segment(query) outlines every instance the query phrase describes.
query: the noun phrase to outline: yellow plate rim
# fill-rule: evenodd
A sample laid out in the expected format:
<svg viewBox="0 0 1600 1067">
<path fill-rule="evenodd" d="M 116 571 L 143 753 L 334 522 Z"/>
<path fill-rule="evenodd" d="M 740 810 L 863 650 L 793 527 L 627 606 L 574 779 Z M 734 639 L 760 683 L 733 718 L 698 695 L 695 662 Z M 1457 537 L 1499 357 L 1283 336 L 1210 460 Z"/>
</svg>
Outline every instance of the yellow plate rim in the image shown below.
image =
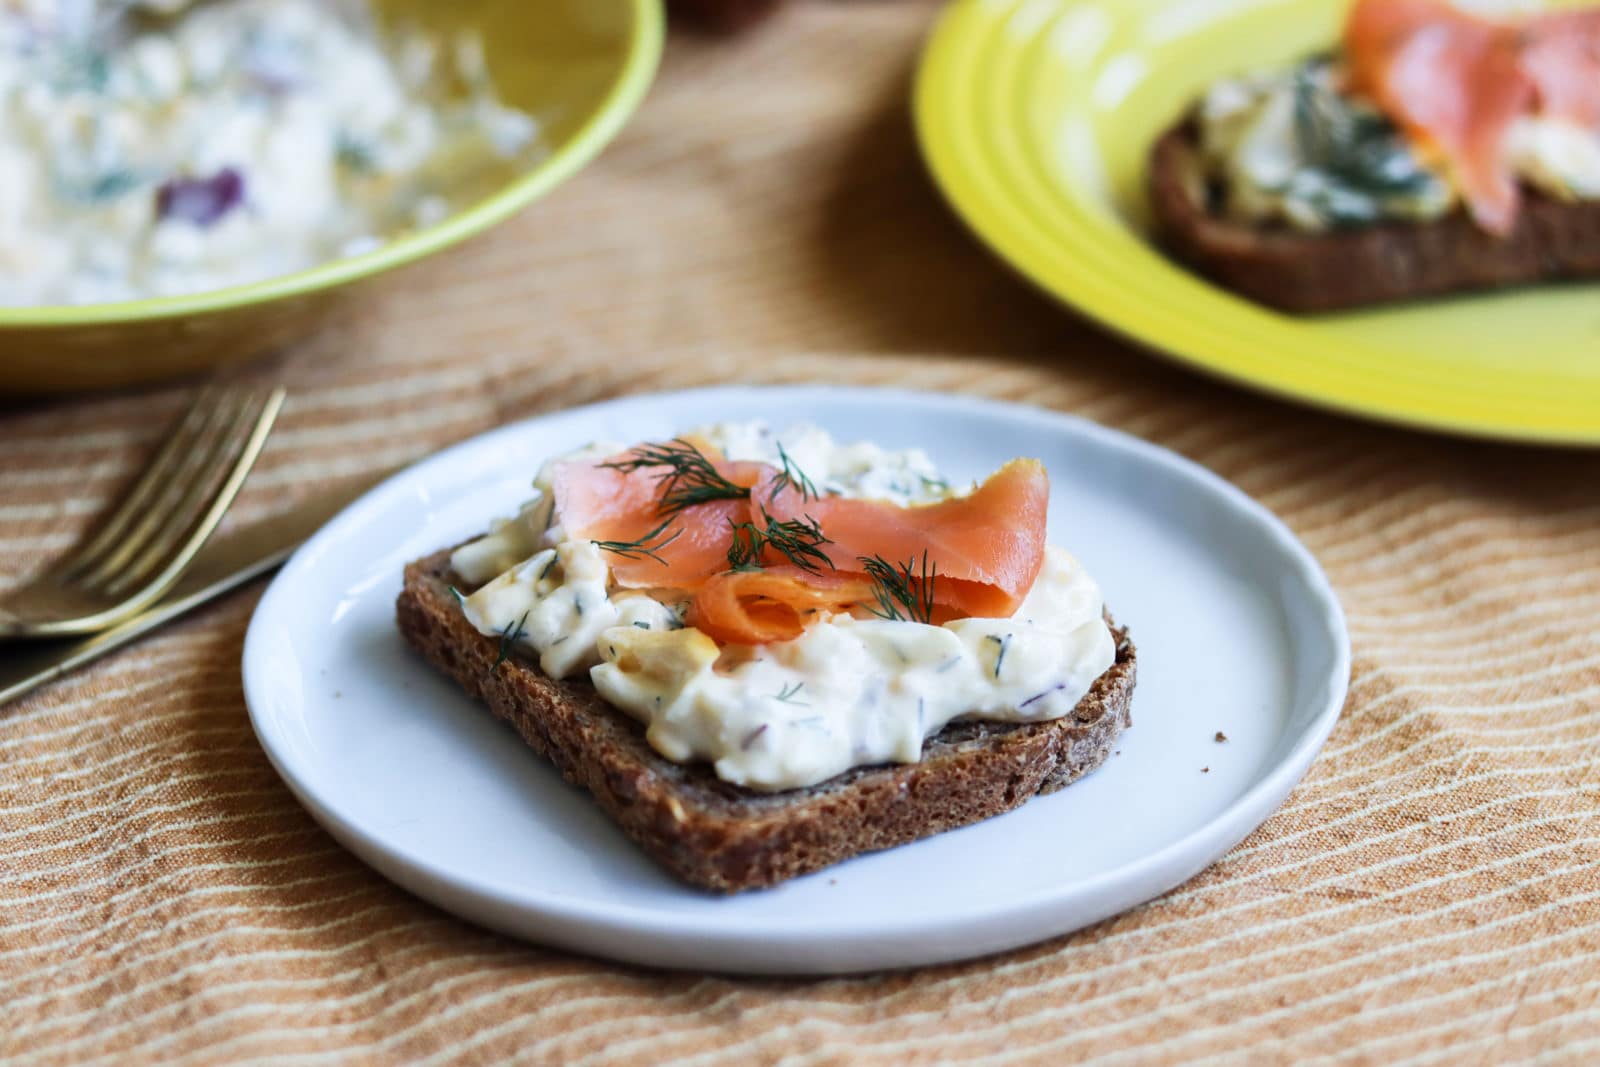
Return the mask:
<svg viewBox="0 0 1600 1067">
<path fill-rule="evenodd" d="M 943 196 L 977 238 L 1034 285 L 1150 352 L 1223 379 L 1286 398 L 1346 414 L 1433 431 L 1545 445 L 1590 446 L 1600 444 L 1600 404 L 1593 419 L 1539 421 L 1524 410 L 1504 417 L 1481 411 L 1462 411 L 1437 402 L 1439 397 L 1395 396 L 1394 383 L 1307 383 L 1307 368 L 1283 359 L 1267 363 L 1245 351 L 1223 331 L 1199 328 L 1199 337 L 1150 317 L 1133 301 L 1106 292 L 1093 270 L 1083 268 L 1073 253 L 1096 248 L 1092 233 L 1080 246 L 1057 249 L 1048 271 L 1037 264 L 1037 251 L 998 215 L 1004 213 L 981 186 L 1017 184 L 981 154 L 961 150 L 953 101 L 975 112 L 975 95 L 961 93 L 963 64 L 1000 34 L 997 27 L 1029 6 L 1029 0 L 955 0 L 943 11 L 928 36 L 912 89 L 913 121 L 925 161 Z M 1057 206 L 1092 230 L 1092 222 L 1071 197 L 1060 197 Z M 1220 290 L 1212 290 L 1216 300 L 1240 300 Z M 1014 36 L 996 48 L 1018 49 Z M 1011 121 L 1023 124 L 1027 116 L 1016 114 Z M 1073 0 L 1057 0 L 1063 11 Z"/>
</svg>

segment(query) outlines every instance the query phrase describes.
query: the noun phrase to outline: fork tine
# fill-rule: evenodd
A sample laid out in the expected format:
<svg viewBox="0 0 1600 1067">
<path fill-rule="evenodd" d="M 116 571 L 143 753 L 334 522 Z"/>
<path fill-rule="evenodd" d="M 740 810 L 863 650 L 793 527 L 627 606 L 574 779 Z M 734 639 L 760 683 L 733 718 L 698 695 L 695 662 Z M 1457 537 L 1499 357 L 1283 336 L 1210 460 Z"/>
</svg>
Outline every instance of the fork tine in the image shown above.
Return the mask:
<svg viewBox="0 0 1600 1067">
<path fill-rule="evenodd" d="M 231 420 L 213 443 L 184 496 L 137 558 L 106 585 L 109 593 L 120 596 L 152 578 L 204 541 L 222 516 L 255 459 L 279 407 L 275 394 L 256 391 L 241 398 L 241 403 L 234 409 Z"/>
<path fill-rule="evenodd" d="M 106 527 L 114 536 L 101 538 L 88 575 L 72 579 L 52 570 L 0 600 L 0 637 L 55 637 L 106 630 L 152 604 L 172 589 L 218 526 L 260 454 L 286 395 L 283 389 L 232 391 L 206 393 L 193 407 L 207 409 L 201 417 L 186 413 L 151 466 L 155 476 L 145 475 Z M 102 575 L 115 586 L 115 594 L 90 584 Z"/>
<path fill-rule="evenodd" d="M 181 576 L 225 515 L 261 453 L 287 395 L 285 389 L 278 387 L 266 394 L 252 419 L 243 420 L 240 425 L 245 432 L 244 440 L 236 451 L 222 484 L 211 497 L 210 505 L 193 525 L 185 541 L 172 552 L 163 570 L 149 584 L 144 595 L 146 599 L 153 599 L 166 591 Z"/>
<path fill-rule="evenodd" d="M 163 471 L 164 483 L 155 490 L 122 538 L 90 566 L 75 574 L 75 584 L 93 590 L 100 590 L 106 582 L 117 576 L 141 551 L 155 533 L 161 529 L 203 467 L 211 443 L 232 421 L 241 402 L 241 395 L 236 389 L 222 390 L 202 421 L 186 439 L 180 453 Z"/>
<path fill-rule="evenodd" d="M 194 437 L 207 423 L 215 407 L 220 390 L 215 386 L 207 386 L 199 392 L 170 430 L 166 440 L 136 482 L 118 504 L 97 533 L 80 544 L 53 568 L 58 577 L 67 578 L 82 573 L 91 567 L 110 549 L 119 543 L 130 526 L 146 509 L 154 495 L 169 482 L 172 469 Z"/>
</svg>

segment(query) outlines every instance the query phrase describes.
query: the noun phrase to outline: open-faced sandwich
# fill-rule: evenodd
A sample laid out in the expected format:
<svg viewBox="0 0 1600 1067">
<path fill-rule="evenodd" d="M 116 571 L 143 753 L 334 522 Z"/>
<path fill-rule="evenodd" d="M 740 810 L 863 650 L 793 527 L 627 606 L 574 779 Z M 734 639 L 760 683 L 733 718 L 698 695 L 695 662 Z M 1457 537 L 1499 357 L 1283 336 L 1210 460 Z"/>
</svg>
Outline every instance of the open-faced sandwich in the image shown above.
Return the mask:
<svg viewBox="0 0 1600 1067">
<path fill-rule="evenodd" d="M 1600 277 L 1600 7 L 1491 19 L 1440 0 L 1355 0 L 1339 50 L 1283 69 L 1222 80 L 1154 146 L 1148 173 L 1152 207 L 1161 240 L 1174 254 L 1221 284 L 1263 303 L 1291 311 L 1323 311 L 1554 279 Z"/>
<path fill-rule="evenodd" d="M 691 884 L 723 892 L 766 886 L 840 861 L 988 818 L 1069 783 L 1101 764 L 1128 723 L 1135 668 L 1133 644 L 1106 616 L 1097 584 L 1068 552 L 1045 543 L 1049 482 L 1041 463 L 1017 459 L 963 492 L 947 485 L 922 452 L 837 444 L 820 429 L 801 427 L 778 438 L 760 424 L 724 424 L 641 445 L 600 444 L 546 463 L 530 501 L 479 539 L 410 564 L 398 605 L 398 625 L 412 646 L 510 724 L 662 865 Z"/>
</svg>

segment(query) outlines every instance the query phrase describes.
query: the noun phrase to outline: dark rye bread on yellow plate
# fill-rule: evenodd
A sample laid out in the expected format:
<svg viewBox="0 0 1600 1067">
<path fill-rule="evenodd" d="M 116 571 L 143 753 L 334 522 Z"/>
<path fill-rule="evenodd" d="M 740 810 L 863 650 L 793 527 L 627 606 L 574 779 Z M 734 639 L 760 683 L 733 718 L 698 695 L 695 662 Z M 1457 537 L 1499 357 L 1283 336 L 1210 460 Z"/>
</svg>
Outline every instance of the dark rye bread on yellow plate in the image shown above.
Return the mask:
<svg viewBox="0 0 1600 1067">
<path fill-rule="evenodd" d="M 857 768 L 814 787 L 767 794 L 724 783 L 705 765 L 683 765 L 667 760 L 648 746 L 642 726 L 603 700 L 587 680 L 554 681 L 514 654 L 495 668 L 500 642 L 479 633 L 466 619 L 449 587 L 469 588 L 451 571 L 447 549 L 408 565 L 397 606 L 398 626 L 410 645 L 513 727 L 533 749 L 554 763 L 568 781 L 585 789 L 624 832 L 674 875 L 700 888 L 728 892 L 764 887 L 831 865 L 861 853 L 888 848 L 979 821 L 1018 807 L 1036 794 L 1056 791 L 1102 764 L 1129 723 L 1129 702 L 1135 683 L 1135 651 L 1125 632 L 1116 629 L 1116 662 L 1094 685 L 1069 718 L 1041 724 L 956 723 L 925 743 L 921 763 Z"/>
<path fill-rule="evenodd" d="M 1483 231 L 1463 210 L 1429 222 L 1392 222 L 1318 233 L 1301 232 L 1284 225 L 1259 226 L 1226 218 L 1213 208 L 1222 199 L 1204 174 L 1195 127 L 1187 121 L 1164 134 L 1152 149 L 1147 176 L 1148 192 L 1159 241 L 1173 256 L 1225 287 L 1268 306 L 1299 313 L 1335 311 L 1477 290 L 1502 288 L 1546 281 L 1600 277 L 1600 200 L 1558 202 L 1527 188 L 1514 231 L 1502 238 Z"/>
</svg>

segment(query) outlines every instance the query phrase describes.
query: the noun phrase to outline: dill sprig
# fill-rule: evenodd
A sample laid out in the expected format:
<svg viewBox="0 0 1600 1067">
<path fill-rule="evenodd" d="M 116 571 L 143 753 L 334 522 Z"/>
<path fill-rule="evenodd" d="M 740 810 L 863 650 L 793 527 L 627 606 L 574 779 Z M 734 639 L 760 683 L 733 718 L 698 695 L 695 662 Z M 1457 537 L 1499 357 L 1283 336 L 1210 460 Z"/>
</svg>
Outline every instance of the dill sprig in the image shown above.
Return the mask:
<svg viewBox="0 0 1600 1067">
<path fill-rule="evenodd" d="M 661 539 L 673 520 L 669 517 L 653 529 L 635 541 L 611 541 L 593 540 L 592 543 L 601 550 L 629 559 L 649 558 L 666 567 L 667 563 L 658 553 L 679 538 L 683 534 L 683 529 L 678 529 L 669 536 Z"/>
<path fill-rule="evenodd" d="M 777 521 L 762 507 L 765 529 L 751 523 L 730 523 L 734 537 L 728 551 L 729 566 L 736 571 L 760 570 L 762 552 L 769 547 L 800 569 L 812 573 L 820 573 L 824 565 L 834 570 L 834 563 L 819 546 L 833 543 L 821 530 L 816 520 L 808 516 L 803 519 Z"/>
<path fill-rule="evenodd" d="M 794 462 L 784 449 L 780 441 L 777 446 L 782 468 L 780 472 L 773 480 L 768 502 L 772 503 L 780 492 L 786 487 L 795 489 L 799 494 L 803 502 L 820 497 L 814 484 Z"/>
<path fill-rule="evenodd" d="M 797 682 L 790 686 L 783 686 L 775 697 L 778 701 L 799 706 L 810 706 L 808 702 L 794 699 L 804 687 L 804 682 Z"/>
<path fill-rule="evenodd" d="M 995 643 L 998 647 L 997 657 L 993 669 L 993 677 L 998 680 L 1013 634 L 1006 634 L 1003 638 L 992 634 L 987 635 L 986 639 Z"/>
<path fill-rule="evenodd" d="M 816 520 L 808 515 L 803 519 L 776 521 L 763 510 L 763 517 L 767 521 L 766 544 L 803 571 L 820 572 L 822 565 L 835 570 L 833 561 L 819 546 L 833 543 L 821 530 Z"/>
<path fill-rule="evenodd" d="M 732 533 L 732 538 L 727 554 L 730 568 L 735 571 L 755 571 L 761 569 L 760 559 L 766 540 L 764 532 L 752 522 L 733 522 L 730 518 L 729 523 Z"/>
<path fill-rule="evenodd" d="M 693 505 L 726 499 L 747 499 L 751 494 L 750 488 L 732 483 L 718 471 L 712 461 L 690 442 L 677 438 L 667 444 L 647 444 L 634 449 L 629 458 L 601 464 L 601 467 L 627 472 L 658 469 L 663 472 L 656 478 L 661 490 L 657 513 L 670 516 Z"/>
<path fill-rule="evenodd" d="M 937 576 L 937 565 L 930 562 L 926 549 L 921 558 L 919 572 L 916 557 L 904 563 L 893 564 L 878 556 L 858 558 L 865 572 L 874 583 L 876 606 L 872 613 L 878 617 L 898 621 L 913 621 L 927 624 L 931 623 L 934 600 L 934 587 Z"/>
<path fill-rule="evenodd" d="M 528 636 L 524 627 L 531 610 L 522 613 L 521 618 L 514 623 L 508 623 L 500 632 L 500 639 L 497 657 L 487 673 L 492 675 L 508 657 L 515 642 Z"/>
</svg>

